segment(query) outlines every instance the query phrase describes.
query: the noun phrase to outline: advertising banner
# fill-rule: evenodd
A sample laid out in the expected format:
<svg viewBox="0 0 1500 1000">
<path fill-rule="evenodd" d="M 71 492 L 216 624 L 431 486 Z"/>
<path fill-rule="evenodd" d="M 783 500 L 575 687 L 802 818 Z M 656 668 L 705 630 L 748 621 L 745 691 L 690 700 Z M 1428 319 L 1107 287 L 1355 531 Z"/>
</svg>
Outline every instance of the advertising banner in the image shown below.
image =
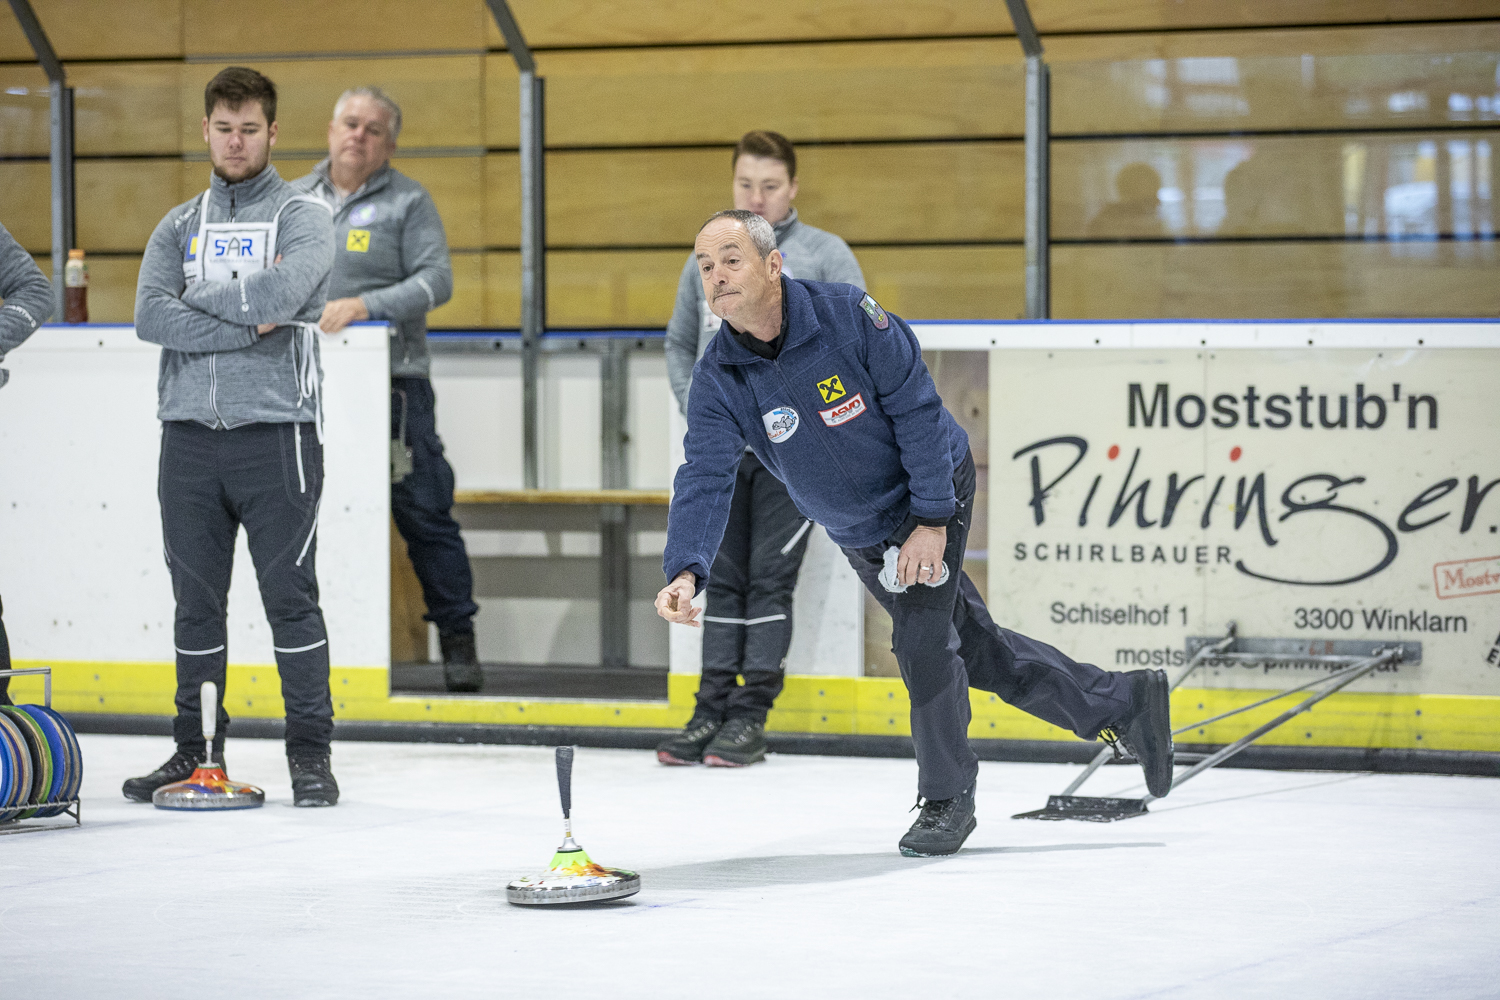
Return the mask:
<svg viewBox="0 0 1500 1000">
<path fill-rule="evenodd" d="M 1339 346 L 1299 344 L 1284 330 L 1274 346 L 1215 347 L 1211 340 L 1135 337 L 1130 346 L 997 349 L 991 351 L 990 602 L 997 621 L 1108 669 L 1166 668 L 1173 676 L 1186 661 L 1188 637 L 1219 636 L 1231 620 L 1243 637 L 1305 641 L 1310 652 L 1348 648 L 1347 640 L 1421 645 L 1421 657 L 1368 677 L 1353 690 L 1500 696 L 1500 350 L 1482 347 L 1383 346 L 1350 327 Z M 1309 662 L 1274 668 L 1255 663 L 1200 672 L 1194 687 L 1285 688 L 1328 668 Z"/>
</svg>

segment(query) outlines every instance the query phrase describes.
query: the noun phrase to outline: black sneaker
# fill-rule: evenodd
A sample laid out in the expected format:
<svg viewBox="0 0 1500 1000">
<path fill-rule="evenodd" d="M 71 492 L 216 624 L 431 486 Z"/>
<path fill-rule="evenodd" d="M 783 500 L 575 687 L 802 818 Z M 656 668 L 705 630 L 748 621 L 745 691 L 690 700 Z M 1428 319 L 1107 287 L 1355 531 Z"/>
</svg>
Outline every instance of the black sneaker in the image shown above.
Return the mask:
<svg viewBox="0 0 1500 1000">
<path fill-rule="evenodd" d="M 900 853 L 908 857 L 927 857 L 951 855 L 958 852 L 967 838 L 977 826 L 975 815 L 975 787 L 971 787 L 953 798 L 938 801 L 917 799 L 921 810 L 919 816 L 899 843 Z"/>
<path fill-rule="evenodd" d="M 1174 745 L 1171 731 L 1168 681 L 1165 672 L 1160 670 L 1139 670 L 1126 673 L 1131 680 L 1132 698 L 1131 715 L 1100 732 L 1100 738 L 1115 748 L 1117 758 L 1122 750 L 1140 764 L 1144 772 L 1148 791 L 1155 798 L 1164 798 L 1171 792 L 1173 779 Z"/>
<path fill-rule="evenodd" d="M 706 765 L 721 767 L 741 767 L 764 761 L 766 746 L 763 722 L 741 717 L 727 720 L 722 728 L 704 750 L 703 760 Z"/>
<path fill-rule="evenodd" d="M 127 799 L 136 802 L 151 803 L 154 790 L 162 786 L 187 779 L 203 762 L 201 749 L 191 751 L 179 748 L 170 759 L 153 772 L 144 776 L 127 779 L 122 786 L 122 792 Z M 222 748 L 214 748 L 212 761 L 222 767 L 224 763 Z"/>
<path fill-rule="evenodd" d="M 724 723 L 720 721 L 695 717 L 682 732 L 660 743 L 657 748 L 657 756 L 659 763 L 667 765 L 689 765 L 701 763 L 705 747 L 712 741 Z"/>
<path fill-rule="evenodd" d="M 294 805 L 298 807 L 323 807 L 336 805 L 339 798 L 339 789 L 330 767 L 330 755 L 325 752 L 303 752 L 287 757 L 294 795 Z"/>
<path fill-rule="evenodd" d="M 442 653 L 445 686 L 450 693 L 475 693 L 482 689 L 484 678 L 477 656 L 474 632 L 462 632 L 440 633 L 439 637 Z"/>
</svg>

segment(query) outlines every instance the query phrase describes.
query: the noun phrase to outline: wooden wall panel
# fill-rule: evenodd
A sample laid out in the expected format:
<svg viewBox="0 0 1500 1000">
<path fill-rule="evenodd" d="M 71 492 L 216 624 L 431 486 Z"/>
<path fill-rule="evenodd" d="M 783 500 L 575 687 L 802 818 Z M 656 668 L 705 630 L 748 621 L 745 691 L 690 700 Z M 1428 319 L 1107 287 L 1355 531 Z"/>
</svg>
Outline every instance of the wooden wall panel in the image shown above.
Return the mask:
<svg viewBox="0 0 1500 1000">
<path fill-rule="evenodd" d="M 484 256 L 484 321 L 487 326 L 514 329 L 520 326 L 520 307 L 521 269 L 519 252 L 486 252 Z"/>
<path fill-rule="evenodd" d="M 529 43 L 534 46 L 609 46 L 696 42 L 721 42 L 837 38 L 879 38 L 1006 33 L 1013 31 L 1003 5 L 932 0 L 914 0 L 896 5 L 885 0 L 846 0 L 836 3 L 768 4 L 754 0 L 723 0 L 709 5 L 697 0 L 654 0 L 650 3 L 600 3 L 595 0 L 511 0 L 511 8 Z M 504 42 L 491 20 L 486 27 L 487 46 L 500 47 Z"/>
<path fill-rule="evenodd" d="M 452 297 L 447 304 L 428 314 L 429 327 L 479 327 L 487 325 L 484 304 L 486 293 L 485 260 L 482 252 L 453 252 L 450 257 L 453 270 L 454 288 Z"/>
<path fill-rule="evenodd" d="M 278 150 L 327 152 L 327 128 L 337 99 L 348 88 L 371 83 L 385 89 L 403 108 L 403 129 L 399 142 L 403 147 L 479 147 L 483 142 L 481 59 L 478 55 L 354 60 L 247 61 L 243 63 L 269 76 L 278 88 Z M 189 64 L 183 67 L 180 131 L 183 150 L 202 150 L 203 87 L 228 63 Z"/>
<path fill-rule="evenodd" d="M 76 232 L 79 245 L 87 251 L 143 252 L 153 231 L 167 211 L 184 200 L 181 196 L 181 166 L 176 160 L 90 160 L 77 163 L 77 215 Z"/>
<path fill-rule="evenodd" d="M 1500 283 L 1492 279 L 1500 260 L 1500 247 L 1495 242 L 1406 244 L 1333 242 L 1196 245 L 1059 246 L 1052 253 L 1054 316 L 1060 319 L 1404 317 L 1493 316 L 1500 312 Z"/>
<path fill-rule="evenodd" d="M 182 0 L 32 0 L 32 6 L 60 59 L 169 57 L 182 55 Z M 31 60 L 35 55 L 10 10 L 6 9 L 0 17 L 0 60 Z"/>
<path fill-rule="evenodd" d="M 442 219 L 450 249 L 481 249 L 484 245 L 484 160 L 477 156 L 469 157 L 397 157 L 392 160 L 393 167 L 422 184 L 432 196 Z"/>
<path fill-rule="evenodd" d="M 865 275 L 868 289 L 884 308 L 910 320 L 964 319 L 1014 319 L 1024 315 L 1024 255 L 1021 247 L 1003 246 L 999 247 L 947 247 L 859 248 L 855 251 Z"/>
<path fill-rule="evenodd" d="M 47 162 L 0 162 L 0 221 L 21 246 L 35 253 L 50 252 L 51 241 L 50 216 L 50 174 Z M 46 270 L 50 276 L 50 263 Z"/>
<path fill-rule="evenodd" d="M 1477 97 L 1493 94 L 1500 43 L 1500 24 L 1479 25 L 1174 34 L 1061 38 L 1047 42 L 1053 77 L 1053 126 L 1056 133 L 1143 133 L 1169 131 L 1334 128 L 1445 124 L 1452 121 L 1500 120 L 1500 111 L 1476 111 Z M 1469 98 L 1470 110 L 1450 109 L 1450 93 Z"/>
<path fill-rule="evenodd" d="M 1023 172 L 1019 141 L 985 143 L 806 147 L 799 152 L 799 212 L 808 223 L 835 232 L 851 243 L 1020 239 Z M 731 206 L 729 150 L 676 150 L 561 152 L 548 155 L 548 243 L 563 246 L 646 245 L 689 246 L 700 224 L 714 211 Z"/>
<path fill-rule="evenodd" d="M 538 62 L 548 87 L 548 142 L 552 145 L 627 145 L 735 142 L 746 130 L 769 127 L 798 140 L 987 136 L 1019 133 L 1023 128 L 1023 74 L 1020 51 L 1013 40 L 968 40 L 542 53 Z M 491 89 L 486 113 L 511 117 L 491 128 L 492 135 L 514 125 L 514 71 L 503 96 Z M 491 56 L 487 65 L 492 78 L 497 61 L 509 62 L 508 56 Z M 756 94 L 752 102 L 730 96 Z"/>
<path fill-rule="evenodd" d="M 511 153 L 486 155 L 483 165 L 484 188 L 483 211 L 483 245 L 494 247 L 520 247 L 520 194 L 519 155 Z M 547 192 L 549 204 L 558 197 L 555 178 L 549 175 Z M 555 237 L 549 232 L 549 239 L 555 242 Z"/>
<path fill-rule="evenodd" d="M 217 0 L 183 0 L 182 43 L 186 55 L 348 52 L 406 52 L 440 50 L 475 50 L 483 47 L 485 23 L 491 19 L 482 0 L 443 0 L 433 3 L 417 3 L 412 0 L 362 0 L 356 5 L 340 3 L 308 3 L 303 0 L 261 0 L 243 11 Z"/>
<path fill-rule="evenodd" d="M 35 65 L 0 65 L 0 156 L 46 156 L 49 149 L 49 113 L 48 82 L 44 72 Z M 0 11 L 0 16 L 10 17 L 7 7 Z"/>
<path fill-rule="evenodd" d="M 68 81 L 75 91 L 76 149 L 78 155 L 177 154 L 180 150 L 181 65 L 173 63 L 133 63 L 78 64 L 68 67 Z M 48 155 L 50 147 L 50 107 L 45 74 L 36 66 L 2 65 L 0 68 L 0 153 L 7 155 Z"/>
<path fill-rule="evenodd" d="M 886 309 L 910 319 L 1015 319 L 1023 310 L 1022 250 L 1018 247 L 856 248 L 870 290 Z M 636 326 L 660 329 L 670 318 L 685 250 L 550 251 L 548 255 L 549 289 L 548 313 L 550 326 Z M 514 261 L 507 275 L 491 266 L 486 283 L 487 292 L 510 291 L 519 288 L 519 254 L 493 255 Z M 487 323 L 514 327 L 519 313 L 514 305 L 509 318 L 493 305 L 486 310 Z"/>
<path fill-rule="evenodd" d="M 1497 13 L 1493 0 L 1028 0 L 1034 19 L 1040 32 L 1143 31 L 1165 29 L 1265 26 L 1300 24 L 1370 23 L 1383 21 L 1452 19 L 1492 17 Z"/>
<path fill-rule="evenodd" d="M 677 282 L 685 256 L 681 250 L 632 251 L 553 251 L 548 254 L 548 324 L 555 326 L 627 326 L 662 327 L 671 314 Z"/>
</svg>

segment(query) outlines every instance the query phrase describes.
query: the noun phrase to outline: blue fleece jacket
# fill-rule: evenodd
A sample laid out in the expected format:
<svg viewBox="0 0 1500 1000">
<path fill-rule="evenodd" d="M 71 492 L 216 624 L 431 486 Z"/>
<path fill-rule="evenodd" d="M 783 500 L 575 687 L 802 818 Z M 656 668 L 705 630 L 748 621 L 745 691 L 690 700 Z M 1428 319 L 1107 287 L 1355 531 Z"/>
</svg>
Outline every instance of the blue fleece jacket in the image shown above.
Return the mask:
<svg viewBox="0 0 1500 1000">
<path fill-rule="evenodd" d="M 695 366 L 687 416 L 686 459 L 675 479 L 663 568 L 669 581 L 684 569 L 693 571 L 701 591 L 725 531 L 739 461 L 746 446 L 784 483 L 801 513 L 822 525 L 834 541 L 844 547 L 872 546 L 887 538 L 910 514 L 922 518 L 949 518 L 955 510 L 953 474 L 969 449 L 967 435 L 942 405 L 911 328 L 856 286 L 782 278 L 788 328 L 784 346 L 775 361 L 761 358 L 738 343 L 723 324 Z"/>
</svg>

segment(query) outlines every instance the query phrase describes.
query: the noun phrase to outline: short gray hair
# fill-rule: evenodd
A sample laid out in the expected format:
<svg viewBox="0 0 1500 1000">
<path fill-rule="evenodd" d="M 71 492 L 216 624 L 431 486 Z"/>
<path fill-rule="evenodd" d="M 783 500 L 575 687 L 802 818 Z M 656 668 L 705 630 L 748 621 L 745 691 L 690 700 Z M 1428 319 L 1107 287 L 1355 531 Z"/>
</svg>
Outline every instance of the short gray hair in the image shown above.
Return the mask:
<svg viewBox="0 0 1500 1000">
<path fill-rule="evenodd" d="M 356 96 L 366 96 L 386 110 L 390 124 L 391 140 L 395 141 L 399 136 L 402 125 L 402 113 L 400 107 L 391 97 L 377 86 L 361 86 L 345 90 L 336 103 L 333 114 L 334 121 L 338 119 L 347 101 Z"/>
<path fill-rule="evenodd" d="M 778 248 L 774 228 L 764 218 L 751 211 L 734 209 L 716 212 L 700 228 L 700 232 L 715 221 L 722 219 L 732 219 L 743 223 L 761 260 L 767 258 L 770 252 Z"/>
</svg>

